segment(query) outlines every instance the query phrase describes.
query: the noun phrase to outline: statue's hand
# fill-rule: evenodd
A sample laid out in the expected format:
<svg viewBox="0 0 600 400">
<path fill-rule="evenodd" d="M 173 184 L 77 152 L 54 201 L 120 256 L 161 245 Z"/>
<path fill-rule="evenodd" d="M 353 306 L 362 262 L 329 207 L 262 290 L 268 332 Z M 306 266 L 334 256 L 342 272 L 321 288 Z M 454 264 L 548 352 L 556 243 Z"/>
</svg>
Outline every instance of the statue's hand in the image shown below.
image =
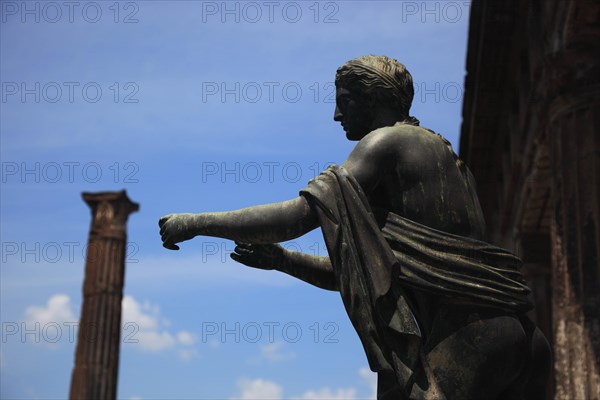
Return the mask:
<svg viewBox="0 0 600 400">
<path fill-rule="evenodd" d="M 252 244 L 236 242 L 236 246 L 234 252 L 230 255 L 233 260 L 248 266 L 268 270 L 276 269 L 276 267 L 281 266 L 285 260 L 285 249 L 277 244 Z"/>
<path fill-rule="evenodd" d="M 179 247 L 174 244 L 177 243 L 192 239 L 196 236 L 194 226 L 193 227 L 194 214 L 185 213 L 187 214 L 169 214 L 159 219 L 160 234 L 163 243 L 163 247 L 173 250 L 179 250 Z"/>
</svg>

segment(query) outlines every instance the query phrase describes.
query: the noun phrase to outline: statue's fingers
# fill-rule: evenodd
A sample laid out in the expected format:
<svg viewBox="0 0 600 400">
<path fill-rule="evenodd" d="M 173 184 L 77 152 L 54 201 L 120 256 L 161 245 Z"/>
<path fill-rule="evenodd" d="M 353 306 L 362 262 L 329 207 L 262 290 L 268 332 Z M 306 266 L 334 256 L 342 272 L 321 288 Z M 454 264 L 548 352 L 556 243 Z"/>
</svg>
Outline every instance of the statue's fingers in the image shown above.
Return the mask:
<svg viewBox="0 0 600 400">
<path fill-rule="evenodd" d="M 170 235 L 165 232 L 161 235 L 161 239 L 163 243 L 173 243 L 174 241 L 170 236 Z"/>
<path fill-rule="evenodd" d="M 164 216 L 159 219 L 159 226 L 161 227 L 167 222 L 171 215 L 171 214 Z"/>
<path fill-rule="evenodd" d="M 176 245 L 172 243 L 166 242 L 164 242 L 163 245 L 166 249 L 173 250 L 179 250 L 179 246 Z"/>
<path fill-rule="evenodd" d="M 233 260 L 246 266 L 254 268 L 263 269 L 257 261 L 256 259 L 250 256 L 246 256 L 234 253 L 231 253 L 230 256 Z"/>
<path fill-rule="evenodd" d="M 237 246 L 235 250 L 238 254 L 243 255 L 249 256 L 255 253 L 255 249 L 254 248 L 249 246 L 250 247 Z"/>
<path fill-rule="evenodd" d="M 235 247 L 234 251 L 240 255 L 250 255 L 254 252 L 253 251 L 252 249 L 243 247 L 238 245 L 238 246 Z"/>
<path fill-rule="evenodd" d="M 239 254 L 233 253 L 231 253 L 230 256 L 233 260 L 239 263 L 250 266 L 249 262 L 246 257 Z"/>
</svg>

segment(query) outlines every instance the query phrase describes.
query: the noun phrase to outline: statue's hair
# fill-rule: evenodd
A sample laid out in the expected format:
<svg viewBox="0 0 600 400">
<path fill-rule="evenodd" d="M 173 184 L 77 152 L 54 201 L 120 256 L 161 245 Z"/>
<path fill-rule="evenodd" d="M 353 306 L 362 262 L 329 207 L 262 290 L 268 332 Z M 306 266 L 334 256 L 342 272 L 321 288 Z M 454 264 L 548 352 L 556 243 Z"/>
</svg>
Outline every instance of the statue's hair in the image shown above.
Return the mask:
<svg viewBox="0 0 600 400">
<path fill-rule="evenodd" d="M 414 95 L 414 90 L 412 77 L 404 65 L 395 60 L 385 56 L 381 56 L 369 55 L 353 59 L 349 61 L 337 70 L 336 77 L 336 85 L 340 85 L 349 88 L 357 88 L 363 93 L 376 96 L 380 100 L 389 103 L 398 110 L 399 114 L 408 122 L 418 125 L 418 120 L 413 117 L 409 117 L 409 112 Z"/>
</svg>

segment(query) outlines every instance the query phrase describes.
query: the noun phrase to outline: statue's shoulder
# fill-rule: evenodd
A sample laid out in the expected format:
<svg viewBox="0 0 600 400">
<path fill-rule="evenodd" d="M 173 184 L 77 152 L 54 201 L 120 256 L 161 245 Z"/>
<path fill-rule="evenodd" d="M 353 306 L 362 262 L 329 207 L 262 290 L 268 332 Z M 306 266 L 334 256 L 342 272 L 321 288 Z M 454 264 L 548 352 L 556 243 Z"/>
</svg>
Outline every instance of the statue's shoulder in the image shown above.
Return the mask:
<svg viewBox="0 0 600 400">
<path fill-rule="evenodd" d="M 399 124 L 392 126 L 384 127 L 374 130 L 364 137 L 361 141 L 379 146 L 398 148 L 418 146 L 420 144 L 426 144 L 427 142 L 432 140 L 435 135 L 430 130 L 417 126 L 406 124 Z"/>
</svg>

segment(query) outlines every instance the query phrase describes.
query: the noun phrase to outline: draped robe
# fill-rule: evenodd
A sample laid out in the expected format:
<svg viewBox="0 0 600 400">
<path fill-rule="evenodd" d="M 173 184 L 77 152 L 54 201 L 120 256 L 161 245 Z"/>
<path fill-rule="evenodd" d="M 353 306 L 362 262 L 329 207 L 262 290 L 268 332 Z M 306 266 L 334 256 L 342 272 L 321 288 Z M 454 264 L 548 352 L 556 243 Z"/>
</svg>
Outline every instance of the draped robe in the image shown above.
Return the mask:
<svg viewBox="0 0 600 400">
<path fill-rule="evenodd" d="M 523 312 L 533 308 L 528 299 L 529 290 L 520 272 L 521 260 L 508 251 L 485 242 L 440 231 L 415 222 L 386 210 L 372 209 L 363 190 L 353 176 L 343 167 L 332 165 L 300 191 L 318 216 L 338 287 L 347 313 L 362 343 L 371 369 L 375 372 L 395 374 L 399 387 L 407 388 L 415 371 L 428 368 L 419 354 L 422 336 L 421 330 L 413 312 L 407 291 L 418 290 L 457 301 L 515 312 Z"/>
</svg>

